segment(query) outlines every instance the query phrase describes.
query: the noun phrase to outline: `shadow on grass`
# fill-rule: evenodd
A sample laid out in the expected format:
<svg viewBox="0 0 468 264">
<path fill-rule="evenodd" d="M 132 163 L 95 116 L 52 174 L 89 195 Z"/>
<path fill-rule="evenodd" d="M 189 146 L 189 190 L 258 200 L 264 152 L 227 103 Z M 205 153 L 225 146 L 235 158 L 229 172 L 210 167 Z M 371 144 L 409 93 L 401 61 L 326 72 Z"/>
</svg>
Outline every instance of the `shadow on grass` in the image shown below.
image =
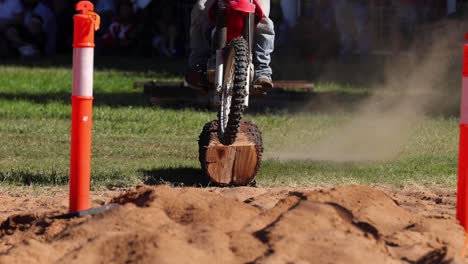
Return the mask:
<svg viewBox="0 0 468 264">
<path fill-rule="evenodd" d="M 183 76 L 186 69 L 186 65 L 187 59 L 182 57 L 174 58 L 149 57 L 137 56 L 100 56 L 96 55 L 94 65 L 96 70 L 106 69 L 107 70 L 111 69 L 113 70 L 129 72 L 159 72 L 174 76 Z M 36 59 L 25 60 L 14 58 L 6 59 L 0 62 L 0 65 L 5 66 L 15 66 L 35 68 L 67 68 L 72 69 L 72 52 L 68 54 L 63 54 L 47 57 L 43 57 Z"/>
<path fill-rule="evenodd" d="M 371 97 L 371 93 L 353 94 L 338 92 L 320 92 L 304 93 L 298 92 L 294 99 L 279 94 L 271 95 L 267 95 L 260 99 L 253 97 L 246 113 L 255 114 L 296 113 L 304 112 L 315 113 L 323 113 L 332 114 L 346 112 L 355 112 L 362 104 Z M 95 93 L 93 104 L 96 106 L 106 106 L 114 108 L 134 106 L 139 107 L 152 107 L 151 99 L 151 95 L 135 92 L 120 92 L 116 93 Z M 65 104 L 71 104 L 71 94 L 62 92 L 35 94 L 25 93 L 12 93 L 0 92 L 0 100 L 6 100 L 13 101 L 22 100 L 38 104 L 46 104 L 59 102 Z M 163 100 L 157 103 L 157 107 L 165 109 L 178 110 L 211 111 L 216 112 L 217 110 L 210 107 L 207 101 L 193 101 L 190 96 L 184 96 L 178 99 Z M 459 105 L 451 104 L 430 108 L 426 113 L 430 116 L 447 116 L 445 117 L 459 116 Z"/>
<path fill-rule="evenodd" d="M 139 93 L 130 93 L 98 93 L 94 94 L 94 99 L 93 104 L 97 106 L 123 107 L 128 106 L 148 106 L 150 105 L 147 99 L 145 99 L 143 95 Z M 60 102 L 66 104 L 71 104 L 71 93 L 60 92 L 50 93 L 35 94 L 25 93 L 10 93 L 0 92 L 0 99 L 14 101 L 19 100 L 23 100 L 38 104 L 46 104 L 56 102 Z"/>
<path fill-rule="evenodd" d="M 365 94 L 321 93 L 300 93 L 300 92 L 292 98 L 290 94 L 286 95 L 279 94 L 267 95 L 261 98 L 257 97 L 251 99 L 252 102 L 249 107 L 248 112 L 254 114 L 259 113 L 294 112 L 308 111 L 315 112 L 334 112 L 346 110 L 351 111 L 369 96 Z M 135 106 L 150 107 L 152 95 L 135 92 L 118 92 L 116 93 L 95 93 L 93 104 L 96 106 L 107 106 L 116 108 L 121 107 Z M 67 104 L 71 104 L 71 94 L 67 92 L 52 92 L 36 94 L 32 93 L 16 93 L 0 92 L 0 100 L 4 100 L 13 101 L 22 100 L 37 104 L 47 104 L 57 102 Z M 183 110 L 188 109 L 200 111 L 205 111 L 209 108 L 208 97 L 203 100 L 192 100 L 196 96 L 188 94 L 173 98 L 167 101 L 163 100 L 157 103 L 157 106 L 166 109 Z"/>
<path fill-rule="evenodd" d="M 201 169 L 186 167 L 180 168 L 163 168 L 148 170 L 141 170 L 144 176 L 143 180 L 145 185 L 170 185 L 180 187 L 207 187 L 213 185 L 206 177 Z"/>
<path fill-rule="evenodd" d="M 18 170 L 20 171 L 14 171 L 0 172 L 0 183 L 19 185 L 23 186 L 42 185 L 55 186 L 68 184 L 69 176 L 55 171 L 47 172 L 37 172 Z"/>
</svg>

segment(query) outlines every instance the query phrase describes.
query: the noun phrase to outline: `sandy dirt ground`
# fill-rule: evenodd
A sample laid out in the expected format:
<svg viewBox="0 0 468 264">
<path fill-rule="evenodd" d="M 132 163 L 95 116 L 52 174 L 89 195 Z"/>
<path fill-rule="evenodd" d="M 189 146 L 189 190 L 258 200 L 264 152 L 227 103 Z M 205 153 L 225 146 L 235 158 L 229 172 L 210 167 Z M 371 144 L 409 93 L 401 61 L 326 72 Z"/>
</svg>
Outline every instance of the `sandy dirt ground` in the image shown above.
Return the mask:
<svg viewBox="0 0 468 264">
<path fill-rule="evenodd" d="M 400 190 L 382 186 L 343 186 L 332 188 L 302 189 L 298 188 L 184 188 L 140 186 L 128 191 L 94 193 L 92 199 L 93 206 L 117 202 L 120 206 L 101 214 L 70 219 L 56 219 L 52 217 L 67 212 L 67 195 L 64 191 L 43 195 L 12 192 L 0 195 L 0 263 L 466 263 L 460 256 L 465 233 L 455 220 L 455 193 L 451 191 L 410 187 Z"/>
</svg>

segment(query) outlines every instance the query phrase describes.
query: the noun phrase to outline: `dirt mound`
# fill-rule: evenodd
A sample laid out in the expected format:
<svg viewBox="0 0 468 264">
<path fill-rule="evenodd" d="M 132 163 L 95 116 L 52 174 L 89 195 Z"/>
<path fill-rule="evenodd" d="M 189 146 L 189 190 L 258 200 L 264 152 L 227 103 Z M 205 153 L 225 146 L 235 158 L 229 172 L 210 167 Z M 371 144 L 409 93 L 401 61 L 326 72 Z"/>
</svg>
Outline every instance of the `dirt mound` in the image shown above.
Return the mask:
<svg viewBox="0 0 468 264">
<path fill-rule="evenodd" d="M 322 190 L 306 190 L 250 188 L 222 189 L 217 188 L 201 189 L 192 188 L 148 187 L 143 186 L 114 198 L 110 201 L 122 205 L 103 214 L 72 219 L 55 219 L 48 213 L 11 215 L 0 225 L 0 263 L 231 263 L 439 263 L 464 262 L 458 257 L 463 243 L 464 233 L 453 218 L 453 196 L 435 196 L 436 203 L 425 195 L 418 196 L 401 193 L 388 195 L 385 191 L 359 186 L 348 186 Z M 431 209 L 433 203 L 440 207 Z"/>
</svg>

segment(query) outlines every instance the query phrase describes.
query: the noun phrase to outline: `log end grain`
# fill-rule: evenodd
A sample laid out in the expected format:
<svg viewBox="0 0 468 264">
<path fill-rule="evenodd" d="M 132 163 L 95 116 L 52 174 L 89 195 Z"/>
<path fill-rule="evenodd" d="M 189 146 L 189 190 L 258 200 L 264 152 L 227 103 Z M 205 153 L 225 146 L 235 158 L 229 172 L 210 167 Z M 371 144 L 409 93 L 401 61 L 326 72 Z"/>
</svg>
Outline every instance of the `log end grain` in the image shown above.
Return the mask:
<svg viewBox="0 0 468 264">
<path fill-rule="evenodd" d="M 261 133 L 257 126 L 253 122 L 241 120 L 240 129 L 235 142 L 232 145 L 226 146 L 220 143 L 217 135 L 218 129 L 218 125 L 216 121 L 211 121 L 204 126 L 199 138 L 199 159 L 202 169 L 208 178 L 213 182 L 222 185 L 244 186 L 250 183 L 254 179 L 257 174 L 261 164 L 263 149 L 263 145 Z"/>
</svg>

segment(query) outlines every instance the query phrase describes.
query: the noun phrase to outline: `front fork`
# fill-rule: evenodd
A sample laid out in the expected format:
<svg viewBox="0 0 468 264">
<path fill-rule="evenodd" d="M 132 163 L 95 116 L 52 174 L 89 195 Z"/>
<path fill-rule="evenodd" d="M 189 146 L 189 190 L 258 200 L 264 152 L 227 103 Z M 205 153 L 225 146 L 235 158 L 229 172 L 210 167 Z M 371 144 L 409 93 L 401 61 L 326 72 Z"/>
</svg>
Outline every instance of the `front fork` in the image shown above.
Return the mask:
<svg viewBox="0 0 468 264">
<path fill-rule="evenodd" d="M 216 26 L 213 38 L 214 40 L 212 44 L 212 50 L 215 51 L 214 57 L 215 59 L 215 70 L 214 83 L 217 94 L 220 93 L 223 85 L 224 69 L 224 50 L 227 44 L 227 6 L 227 2 L 223 0 L 219 0 L 218 3 L 216 17 Z"/>
<path fill-rule="evenodd" d="M 244 105 L 248 108 L 249 102 L 250 88 L 253 82 L 254 75 L 253 54 L 254 36 L 255 18 L 255 14 L 249 14 L 245 19 L 244 24 L 243 37 L 247 40 L 249 49 L 250 60 L 249 67 L 247 75 L 246 96 L 244 101 Z M 250 0 L 251 3 L 253 3 L 253 0 Z"/>
</svg>

